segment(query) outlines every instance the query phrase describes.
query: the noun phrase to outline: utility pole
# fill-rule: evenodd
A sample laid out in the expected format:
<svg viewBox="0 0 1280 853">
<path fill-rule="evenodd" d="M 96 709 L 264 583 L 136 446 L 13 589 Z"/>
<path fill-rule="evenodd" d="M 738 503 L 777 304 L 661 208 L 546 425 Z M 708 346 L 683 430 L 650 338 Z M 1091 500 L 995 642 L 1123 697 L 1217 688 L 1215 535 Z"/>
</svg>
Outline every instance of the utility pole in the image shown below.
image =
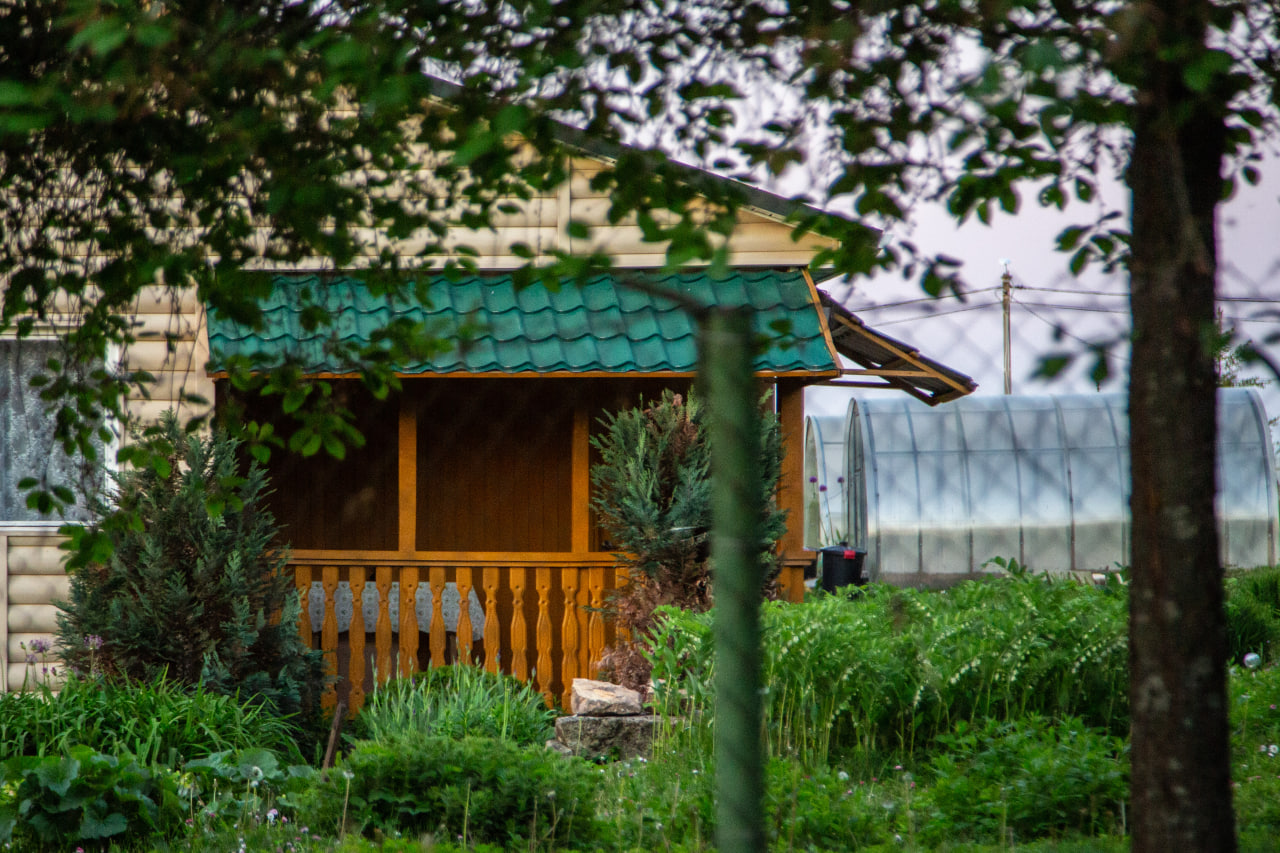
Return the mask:
<svg viewBox="0 0 1280 853">
<path fill-rule="evenodd" d="M 1011 395 L 1012 391 L 1011 356 L 1011 293 L 1012 281 L 1008 259 L 1002 259 L 1004 270 L 1001 278 L 1002 286 L 1003 332 L 1004 395 Z"/>
</svg>

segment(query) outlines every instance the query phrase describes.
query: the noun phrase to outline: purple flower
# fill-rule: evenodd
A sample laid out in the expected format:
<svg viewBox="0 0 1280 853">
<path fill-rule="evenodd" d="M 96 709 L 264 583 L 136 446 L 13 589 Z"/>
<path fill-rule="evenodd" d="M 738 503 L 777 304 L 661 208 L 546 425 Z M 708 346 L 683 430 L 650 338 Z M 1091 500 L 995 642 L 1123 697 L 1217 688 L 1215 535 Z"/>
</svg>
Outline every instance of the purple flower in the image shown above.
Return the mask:
<svg viewBox="0 0 1280 853">
<path fill-rule="evenodd" d="M 49 652 L 51 648 L 51 644 L 46 640 L 38 638 L 31 641 L 30 646 L 30 652 L 34 654 L 45 654 Z"/>
<path fill-rule="evenodd" d="M 828 487 L 824 484 L 819 486 L 819 491 L 822 492 L 826 492 Z"/>
<path fill-rule="evenodd" d="M 86 635 L 84 641 L 86 648 L 92 651 L 99 651 L 103 646 L 103 639 L 99 635 Z"/>
<path fill-rule="evenodd" d="M 842 484 L 845 482 L 845 478 L 843 476 L 839 476 L 838 478 L 837 476 L 837 482 L 838 484 Z"/>
<path fill-rule="evenodd" d="M 816 476 L 812 476 L 808 479 L 810 483 L 816 483 L 818 482 L 818 478 Z"/>
</svg>

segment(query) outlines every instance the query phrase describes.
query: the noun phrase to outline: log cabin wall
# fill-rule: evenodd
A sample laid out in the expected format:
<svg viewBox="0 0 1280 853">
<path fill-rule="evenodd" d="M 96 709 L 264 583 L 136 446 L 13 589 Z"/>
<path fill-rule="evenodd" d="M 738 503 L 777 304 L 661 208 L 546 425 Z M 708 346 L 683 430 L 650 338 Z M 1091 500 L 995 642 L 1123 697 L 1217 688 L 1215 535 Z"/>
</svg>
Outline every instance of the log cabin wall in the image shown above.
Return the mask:
<svg viewBox="0 0 1280 853">
<path fill-rule="evenodd" d="M 324 549 L 396 550 L 390 537 L 397 518 L 396 472 L 382 466 L 388 455 L 378 451 L 394 441 L 396 413 L 371 404 L 351 407 L 370 443 L 364 451 L 352 451 L 344 463 L 329 459 L 324 467 L 278 456 L 272 463 L 276 491 L 291 490 L 311 498 L 309 504 L 273 504 L 291 537 Z M 513 201 L 509 211 L 499 216 L 492 231 L 460 231 L 450 244 L 475 248 L 479 254 L 466 256 L 482 270 L 514 269 L 529 262 L 511 249 L 517 244 L 531 246 L 542 258 L 559 251 L 607 251 L 619 268 L 657 268 L 665 262 L 666 244 L 646 243 L 632 220 L 609 223 L 607 193 L 590 188 L 590 179 L 604 167 L 587 156 L 571 160 L 571 179 L 558 188 Z M 140 423 L 154 422 L 166 409 L 176 409 L 182 419 L 207 413 L 207 406 L 191 398 L 214 399 L 213 383 L 206 371 L 209 349 L 204 310 L 192 288 L 147 287 L 135 304 L 133 322 L 136 340 L 120 354 L 129 369 L 151 371 L 156 380 L 130 397 L 127 411 Z M 56 628 L 54 603 L 65 586 L 54 528 L 0 522 L 11 571 L 0 575 L 0 615 L 7 616 L 0 629 L 0 690 L 21 684 L 27 660 L 17 643 L 50 638 Z M 832 242 L 811 232 L 794 241 L 792 229 L 768 213 L 744 210 L 739 215 L 742 226 L 731 240 L 730 263 L 773 267 L 806 265 L 817 249 L 830 247 Z M 660 381 L 629 380 L 590 389 L 590 415 L 577 414 L 571 430 L 595 430 L 597 413 L 635 402 L 643 388 L 661 388 Z M 592 519 L 574 521 L 578 539 L 569 543 L 572 551 L 595 552 L 601 547 L 601 534 Z M 424 238 L 412 237 L 395 243 L 394 251 L 406 268 L 412 268 Z M 330 268 L 326 260 L 317 258 L 269 269 L 321 270 Z M 565 228 L 571 219 L 589 226 L 586 239 L 571 239 Z M 464 256 L 460 253 L 444 252 L 436 261 Z M 55 578 L 47 581 L 11 580 L 18 577 Z M 582 491 L 581 479 L 569 487 Z M 502 525 L 484 522 L 493 531 Z"/>
</svg>

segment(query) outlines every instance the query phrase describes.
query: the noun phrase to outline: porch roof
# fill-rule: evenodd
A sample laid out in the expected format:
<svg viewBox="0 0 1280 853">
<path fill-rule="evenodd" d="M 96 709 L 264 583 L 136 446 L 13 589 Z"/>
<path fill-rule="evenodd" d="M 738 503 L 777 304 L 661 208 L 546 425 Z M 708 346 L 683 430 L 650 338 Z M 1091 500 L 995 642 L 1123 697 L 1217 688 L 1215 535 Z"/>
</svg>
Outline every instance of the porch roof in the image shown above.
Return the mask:
<svg viewBox="0 0 1280 853">
<path fill-rule="evenodd" d="M 347 375 L 355 372 L 355 355 L 375 352 L 391 358 L 399 374 L 576 375 L 607 374 L 692 375 L 697 367 L 696 324 L 685 305 L 751 306 L 755 312 L 757 331 L 769 335 L 754 364 L 761 376 L 832 377 L 840 370 L 817 305 L 817 293 L 800 269 L 738 269 L 719 280 L 702 271 L 672 273 L 629 271 L 593 276 L 580 285 L 517 287 L 509 273 L 455 278 L 435 273 L 394 297 L 373 292 L 362 280 L 351 276 L 276 275 L 270 295 L 262 302 L 262 326 L 251 328 L 210 310 L 208 323 L 213 372 L 223 371 L 230 357 L 247 356 L 256 367 L 293 361 L 310 375 Z M 395 323 L 418 324 L 440 345 L 410 354 L 394 351 L 380 331 Z M 331 326 L 316 326 L 308 306 L 324 307 L 334 318 Z"/>
</svg>

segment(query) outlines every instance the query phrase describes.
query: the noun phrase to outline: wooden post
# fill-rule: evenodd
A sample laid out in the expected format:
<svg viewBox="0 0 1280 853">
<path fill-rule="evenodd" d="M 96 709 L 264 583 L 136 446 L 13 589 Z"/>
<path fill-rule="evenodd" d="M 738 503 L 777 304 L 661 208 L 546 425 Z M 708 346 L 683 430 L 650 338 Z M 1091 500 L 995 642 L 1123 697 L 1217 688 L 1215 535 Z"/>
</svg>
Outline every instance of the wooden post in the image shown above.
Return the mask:
<svg viewBox="0 0 1280 853">
<path fill-rule="evenodd" d="M 499 621 L 497 601 L 497 593 L 499 586 L 501 569 L 497 567 L 485 567 L 483 571 L 483 582 L 485 593 L 485 622 L 483 636 L 485 647 L 485 668 L 492 673 L 498 673 L 500 666 L 501 627 Z"/>
<path fill-rule="evenodd" d="M 590 471 L 589 415 L 584 401 L 580 400 L 576 403 L 573 415 L 571 473 L 571 550 L 577 554 L 590 551 Z"/>
<path fill-rule="evenodd" d="M 536 583 L 538 615 L 536 625 L 537 659 L 536 683 L 539 690 L 543 693 L 548 705 L 552 703 L 551 687 L 553 674 L 552 641 L 552 631 L 550 615 L 549 597 L 551 584 L 549 568 L 536 568 Z"/>
<path fill-rule="evenodd" d="M 322 584 L 324 592 L 324 613 L 321 632 L 321 648 L 324 653 L 327 675 L 337 676 L 338 631 L 335 608 L 335 595 L 339 581 L 339 568 L 335 566 L 325 566 L 322 570 Z M 331 682 L 324 692 L 321 707 L 332 708 L 336 700 L 335 684 Z"/>
<path fill-rule="evenodd" d="M 388 566 L 379 566 L 376 570 L 376 586 L 379 598 L 377 623 L 375 629 L 376 677 L 379 684 L 384 683 L 390 676 L 392 670 L 391 659 L 392 634 L 390 618 L 390 595 L 393 578 L 393 569 Z"/>
<path fill-rule="evenodd" d="M 429 570 L 430 586 L 432 597 L 432 609 L 429 630 L 430 667 L 434 668 L 446 665 L 446 631 L 444 623 L 442 605 L 443 595 L 446 584 L 445 568 L 441 566 L 432 566 Z"/>
<path fill-rule="evenodd" d="M 402 676 L 408 676 L 416 672 L 418 667 L 419 629 L 416 611 L 416 593 L 419 582 L 419 569 L 415 567 L 402 567 L 400 574 L 399 601 L 399 668 Z"/>
<path fill-rule="evenodd" d="M 594 675 L 593 671 L 601 659 L 605 645 L 605 625 L 602 612 L 605 590 L 605 568 L 593 565 L 588 572 L 588 583 L 591 607 L 588 624 L 588 674 Z"/>
<path fill-rule="evenodd" d="M 456 585 L 459 598 L 459 612 L 456 630 L 457 658 L 457 663 L 471 664 L 473 641 L 473 627 L 470 614 L 470 595 L 473 587 L 471 567 L 459 566 L 456 570 Z"/>
<path fill-rule="evenodd" d="M 365 695 L 363 686 L 365 677 L 366 663 L 365 637 L 366 631 L 363 612 L 363 596 L 367 574 L 366 568 L 362 566 L 354 566 L 349 569 L 349 584 L 352 590 L 353 602 L 352 616 L 348 633 L 350 656 L 348 670 L 348 680 L 350 688 L 348 704 L 352 712 L 358 712 L 362 707 Z"/>
<path fill-rule="evenodd" d="M 310 617 L 309 597 L 312 580 L 312 567 L 303 565 L 294 566 L 296 588 L 298 592 L 300 601 L 299 632 L 303 642 L 307 648 L 313 648 L 314 632 Z"/>
<path fill-rule="evenodd" d="M 511 672 L 519 680 L 527 682 L 529 678 L 527 647 L 527 625 L 524 612 L 524 598 L 528 570 L 524 567 L 511 567 L 510 578 L 513 596 L 513 615 L 511 629 L 511 647 L 512 651 Z"/>
<path fill-rule="evenodd" d="M 402 393 L 400 399 L 400 409 L 398 423 L 398 545 L 401 555 L 410 556 L 415 551 L 416 539 L 417 492 L 417 425 L 415 412 L 409 408 L 406 396 Z"/>
<path fill-rule="evenodd" d="M 804 551 L 804 385 L 796 380 L 781 380 L 776 384 L 777 407 L 783 451 L 777 498 L 779 508 L 787 512 L 787 527 L 777 547 L 783 567 L 799 568 L 802 577 L 803 567 L 814 559 L 812 553 Z M 802 582 L 786 590 L 787 600 L 798 602 L 803 600 L 804 587 Z"/>
<path fill-rule="evenodd" d="M 570 702 L 572 679 L 578 675 L 578 643 L 579 639 L 577 606 L 578 572 L 577 567 L 563 567 L 560 572 L 561 586 L 564 604 L 564 612 L 561 629 L 561 675 L 562 699 L 564 706 L 568 707 Z"/>
</svg>

